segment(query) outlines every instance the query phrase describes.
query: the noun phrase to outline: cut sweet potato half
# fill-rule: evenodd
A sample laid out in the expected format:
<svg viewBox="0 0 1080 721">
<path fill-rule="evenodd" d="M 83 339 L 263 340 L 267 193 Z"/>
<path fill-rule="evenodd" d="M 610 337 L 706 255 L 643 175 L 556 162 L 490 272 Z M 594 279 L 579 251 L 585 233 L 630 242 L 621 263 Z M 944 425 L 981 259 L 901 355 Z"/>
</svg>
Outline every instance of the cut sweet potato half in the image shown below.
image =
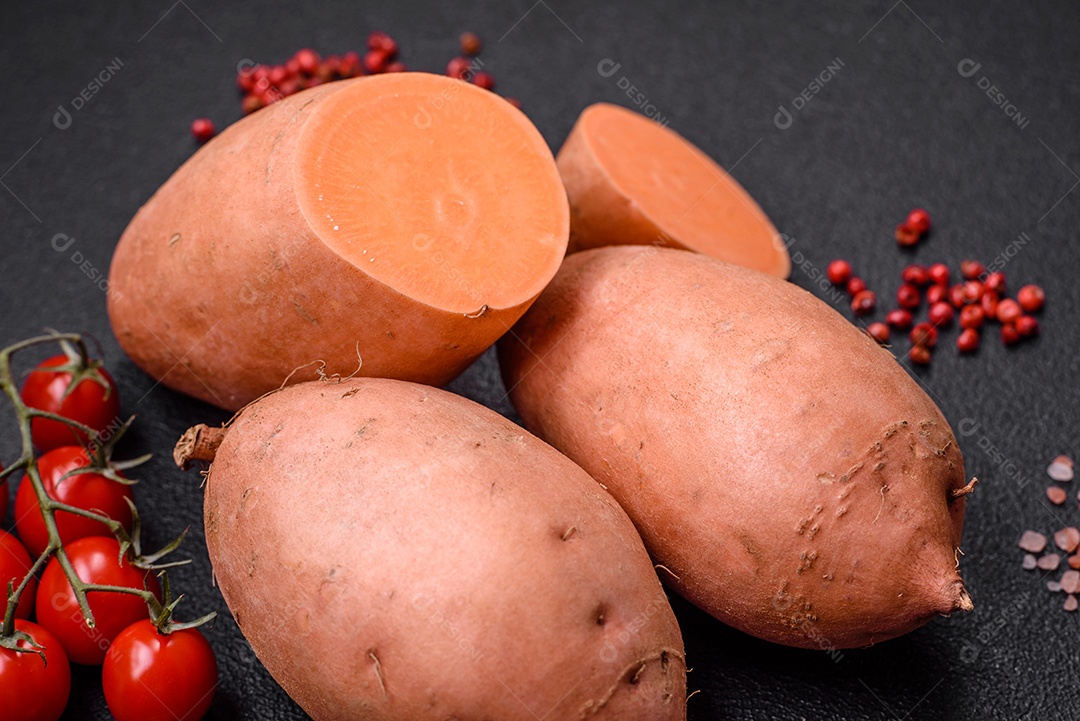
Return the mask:
<svg viewBox="0 0 1080 721">
<path fill-rule="evenodd" d="M 658 245 L 692 250 L 731 263 L 756 269 L 785 279 L 790 273 L 790 259 L 785 245 L 777 240 L 777 229 L 741 185 L 707 155 L 677 133 L 640 114 L 618 106 L 601 103 L 585 108 L 558 154 L 557 164 L 569 198 L 571 215 L 570 252 L 607 245 Z"/>
<path fill-rule="evenodd" d="M 286 381 L 310 380 L 324 361 L 323 373 L 349 375 L 363 359 L 359 374 L 441 385 L 451 380 L 510 327 L 552 278 L 565 254 L 569 224 L 567 201 L 550 151 L 530 120 L 497 95 L 460 81 L 422 73 L 395 73 L 332 83 L 294 95 L 231 126 L 187 161 L 135 216 L 119 242 L 110 270 L 109 313 L 119 342 L 136 363 L 166 385 L 228 409 L 235 409 Z"/>
</svg>

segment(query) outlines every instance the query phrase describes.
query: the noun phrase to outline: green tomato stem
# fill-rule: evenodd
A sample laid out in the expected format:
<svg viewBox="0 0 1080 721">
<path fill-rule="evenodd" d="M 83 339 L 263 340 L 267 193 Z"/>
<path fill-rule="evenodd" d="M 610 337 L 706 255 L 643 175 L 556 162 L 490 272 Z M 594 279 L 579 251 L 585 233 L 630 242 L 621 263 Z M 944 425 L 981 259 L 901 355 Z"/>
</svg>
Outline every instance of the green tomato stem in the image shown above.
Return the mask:
<svg viewBox="0 0 1080 721">
<path fill-rule="evenodd" d="M 94 520 L 104 525 L 116 538 L 125 552 L 132 551 L 135 558 L 130 561 L 138 567 L 149 559 L 148 566 L 178 545 L 178 541 L 146 559 L 141 559 L 137 536 L 133 539 L 121 523 L 104 515 L 59 502 L 48 495 L 40 475 L 33 450 L 31 423 L 34 418 L 43 418 L 60 422 L 85 433 L 92 443 L 98 439 L 96 431 L 81 423 L 52 413 L 28 407 L 22 400 L 12 369 L 12 357 L 15 353 L 38 345 L 59 343 L 69 357 L 94 370 L 99 364 L 91 363 L 85 343 L 79 335 L 54 333 L 21 341 L 0 350 L 0 388 L 11 402 L 17 419 L 22 445 L 20 457 L 0 474 L 0 480 L 19 470 L 24 470 L 24 482 L 30 483 L 36 497 L 49 538 L 47 548 L 35 561 L 29 573 L 8 595 L 8 602 L 0 633 L 0 639 L 7 648 L 9 640 L 17 636 L 14 625 L 16 608 L 30 581 L 52 557 L 56 558 L 72 589 L 87 626 L 93 628 L 95 620 L 87 599 L 88 592 L 120 593 L 138 596 L 146 602 L 152 619 L 171 618 L 171 607 L 166 608 L 152 592 L 146 589 L 86 583 L 77 574 L 63 546 L 54 514 L 62 511 Z M 94 374 L 73 373 L 72 386 L 86 377 L 93 378 Z M 213 618 L 213 614 L 191 623 L 200 624 Z M 130 462 L 124 467 L 131 467 L 135 462 Z"/>
</svg>

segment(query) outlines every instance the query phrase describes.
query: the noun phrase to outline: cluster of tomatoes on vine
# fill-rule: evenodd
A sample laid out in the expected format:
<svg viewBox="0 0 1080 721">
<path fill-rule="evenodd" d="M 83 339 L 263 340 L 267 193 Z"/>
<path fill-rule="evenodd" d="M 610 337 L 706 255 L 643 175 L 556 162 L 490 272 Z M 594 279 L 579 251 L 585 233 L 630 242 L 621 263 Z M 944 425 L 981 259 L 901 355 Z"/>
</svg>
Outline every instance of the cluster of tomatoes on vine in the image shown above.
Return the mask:
<svg viewBox="0 0 1080 721">
<path fill-rule="evenodd" d="M 128 471 L 149 457 L 120 462 L 111 460 L 113 448 L 133 419 L 121 420 L 118 387 L 101 363 L 90 359 L 80 337 L 55 334 L 25 341 L 0 351 L 0 385 L 15 409 L 22 435 L 22 456 L 0 475 L 0 520 L 5 519 L 9 502 L 8 478 L 22 470 L 13 505 L 14 534 L 0 529 L 0 582 L 4 589 L 0 635 L 0 718 L 9 721 L 56 721 L 64 712 L 71 691 L 71 664 L 101 666 L 104 696 L 111 713 L 119 721 L 196 721 L 206 715 L 217 684 L 217 663 L 213 651 L 198 627 L 212 619 L 213 614 L 189 623 L 178 623 L 172 615 L 179 599 L 173 599 L 166 569 L 181 564 L 161 560 L 179 545 L 183 535 L 157 553 L 143 555 L 140 540 L 140 524 Z M 17 389 L 10 359 L 14 352 L 45 343 L 59 343 L 65 352 L 47 359 L 31 370 Z"/>
</svg>

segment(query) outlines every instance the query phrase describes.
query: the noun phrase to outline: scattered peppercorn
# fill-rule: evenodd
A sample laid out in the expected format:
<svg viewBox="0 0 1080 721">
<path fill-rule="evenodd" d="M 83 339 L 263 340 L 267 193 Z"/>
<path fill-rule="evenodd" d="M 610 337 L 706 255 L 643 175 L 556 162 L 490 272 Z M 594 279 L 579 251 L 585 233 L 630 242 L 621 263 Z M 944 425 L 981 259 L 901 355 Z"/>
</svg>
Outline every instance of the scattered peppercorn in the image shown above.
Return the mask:
<svg viewBox="0 0 1080 721">
<path fill-rule="evenodd" d="M 827 276 L 830 282 L 835 285 L 839 285 L 846 284 L 852 275 L 852 268 L 849 261 L 838 259 L 831 262 L 827 268 Z"/>
<path fill-rule="evenodd" d="M 865 281 L 860 276 L 853 276 L 848 279 L 846 286 L 847 291 L 850 296 L 854 296 L 867 289 Z"/>
<path fill-rule="evenodd" d="M 466 56 L 476 56 L 481 51 L 482 45 L 481 41 L 478 35 L 472 32 L 465 32 L 460 35 L 459 41 L 461 53 Z"/>
<path fill-rule="evenodd" d="M 902 309 L 894 309 L 887 314 L 885 320 L 887 324 L 899 330 L 906 330 L 911 328 L 913 324 L 913 319 L 912 315 L 909 311 Z"/>
<path fill-rule="evenodd" d="M 1004 273 L 999 271 L 990 273 L 986 276 L 983 282 L 986 289 L 998 293 L 1004 293 L 1006 289 L 1006 281 Z"/>
<path fill-rule="evenodd" d="M 1030 312 L 1037 312 L 1043 307 L 1045 300 L 1045 294 L 1042 288 L 1036 285 L 1025 285 L 1017 292 L 1017 301 L 1023 310 Z"/>
<path fill-rule="evenodd" d="M 978 303 L 984 293 L 984 286 L 979 280 L 968 280 L 963 285 L 963 291 L 962 293 L 964 304 Z"/>
<path fill-rule="evenodd" d="M 936 263 L 929 266 L 928 273 L 932 282 L 941 286 L 948 286 L 950 281 L 950 271 L 947 265 L 943 263 Z"/>
<path fill-rule="evenodd" d="M 1038 321 L 1033 316 L 1022 315 L 1015 321 L 1016 330 L 1022 338 L 1028 338 L 1037 335 L 1040 329 Z"/>
<path fill-rule="evenodd" d="M 925 286 L 930 283 L 930 275 L 928 269 L 924 266 L 912 264 L 904 268 L 901 275 L 902 280 L 906 283 L 919 287 Z"/>
<path fill-rule="evenodd" d="M 996 316 L 999 322 L 1006 324 L 1013 324 L 1022 314 L 1022 309 L 1016 301 L 1011 299 L 1005 299 L 998 303 Z"/>
<path fill-rule="evenodd" d="M 387 33 L 380 31 L 375 31 L 369 34 L 367 44 L 369 50 L 382 50 L 388 57 L 393 58 L 398 54 L 399 47 L 396 41 Z"/>
<path fill-rule="evenodd" d="M 928 322 L 922 322 L 915 325 L 910 334 L 910 340 L 913 345 L 925 347 L 931 349 L 936 345 L 938 338 L 938 334 L 936 328 Z"/>
<path fill-rule="evenodd" d="M 888 324 L 881 322 L 874 322 L 867 326 L 866 331 L 868 335 L 880 344 L 885 344 L 889 341 L 890 335 L 890 330 Z"/>
<path fill-rule="evenodd" d="M 946 300 L 948 293 L 948 288 L 945 286 L 935 284 L 926 289 L 926 299 L 929 306 Z"/>
<path fill-rule="evenodd" d="M 315 50 L 308 48 L 298 50 L 293 59 L 299 72 L 303 73 L 310 76 L 315 74 L 319 67 L 321 60 L 320 56 Z"/>
<path fill-rule="evenodd" d="M 932 356 L 930 349 L 921 345 L 913 345 L 909 351 L 908 356 L 911 361 L 916 364 L 926 366 L 931 362 Z"/>
<path fill-rule="evenodd" d="M 960 334 L 957 339 L 957 347 L 960 353 L 972 353 L 976 351 L 980 344 L 980 335 L 978 331 L 972 328 L 965 328 Z"/>
<path fill-rule="evenodd" d="M 478 71 L 473 75 L 472 82 L 479 87 L 488 90 L 493 90 L 495 82 L 493 76 L 489 73 L 485 71 Z"/>
<path fill-rule="evenodd" d="M 964 284 L 957 284 L 950 287 L 947 294 L 948 301 L 957 308 L 962 307 L 965 303 Z"/>
<path fill-rule="evenodd" d="M 914 228 L 905 222 L 898 225 L 895 231 L 895 238 L 898 244 L 903 247 L 912 247 L 918 243 L 921 234 Z"/>
<path fill-rule="evenodd" d="M 967 329 L 976 330 L 982 327 L 985 319 L 985 314 L 981 305 L 967 305 L 962 308 L 960 312 L 960 324 L 962 328 Z"/>
<path fill-rule="evenodd" d="M 921 208 L 917 208 L 910 211 L 906 220 L 906 224 L 910 226 L 921 235 L 925 234 L 930 230 L 931 222 L 930 217 L 927 211 Z"/>
<path fill-rule="evenodd" d="M 453 78 L 465 80 L 470 71 L 471 63 L 469 59 L 464 57 L 459 56 L 451 59 L 448 64 L 446 70 L 446 75 Z"/>
<path fill-rule="evenodd" d="M 975 260 L 966 259 L 961 261 L 960 268 L 962 277 L 968 280 L 974 280 L 985 274 L 986 270 L 985 266 L 981 263 Z"/>
<path fill-rule="evenodd" d="M 341 55 L 328 55 L 324 57 L 312 48 L 302 48 L 281 65 L 256 65 L 239 71 L 236 78 L 237 85 L 242 94 L 241 106 L 244 114 L 250 114 L 293 94 L 322 84 L 363 75 L 407 71 L 407 66 L 398 59 L 399 46 L 396 40 L 385 32 L 377 31 L 369 34 L 363 52 L 350 51 Z M 482 46 L 480 39 L 475 33 L 463 33 L 459 39 L 464 57 L 456 57 L 448 64 L 446 74 L 452 77 L 469 81 L 484 89 L 494 90 L 495 78 L 487 71 L 472 72 L 480 65 L 469 59 L 479 54 Z M 506 99 L 520 109 L 520 102 L 511 98 Z"/>
<path fill-rule="evenodd" d="M 909 310 L 917 308 L 921 302 L 921 298 L 918 288 L 908 283 L 905 283 L 899 286 L 896 296 L 898 305 Z"/>
<path fill-rule="evenodd" d="M 191 133 L 199 144 L 205 143 L 216 135 L 216 130 L 212 121 L 206 118 L 198 118 L 191 125 Z"/>
<path fill-rule="evenodd" d="M 952 324 L 955 313 L 952 306 L 947 303 L 940 302 L 931 306 L 928 312 L 928 319 L 935 327 L 947 327 Z"/>
<path fill-rule="evenodd" d="M 865 315 L 872 311 L 876 305 L 876 296 L 873 291 L 864 289 L 854 294 L 851 304 L 852 311 L 857 315 Z"/>
</svg>

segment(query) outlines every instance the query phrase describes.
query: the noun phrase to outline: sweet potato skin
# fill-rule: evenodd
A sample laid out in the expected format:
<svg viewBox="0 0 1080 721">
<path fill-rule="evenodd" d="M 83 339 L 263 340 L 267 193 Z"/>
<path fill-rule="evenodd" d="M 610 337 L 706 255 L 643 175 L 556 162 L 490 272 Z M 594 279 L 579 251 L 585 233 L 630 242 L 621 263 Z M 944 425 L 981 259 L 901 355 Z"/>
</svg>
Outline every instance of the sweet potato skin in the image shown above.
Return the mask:
<svg viewBox="0 0 1080 721">
<path fill-rule="evenodd" d="M 313 718 L 379 720 L 685 719 L 685 665 L 679 628 L 645 550 L 624 512 L 586 473 L 538 439 L 488 409 L 443 391 L 391 379 L 303 383 L 271 394 L 242 411 L 228 429 L 206 479 L 205 535 L 218 584 L 239 625 L 268 670 Z"/>
<path fill-rule="evenodd" d="M 952 431 L 937 407 L 887 352 L 806 291 L 766 275 L 679 250 L 611 247 L 570 255 L 554 281 L 499 346 L 506 387 L 528 428 L 576 461 L 611 492 L 631 516 L 669 584 L 712 615 L 748 633 L 777 643 L 814 648 L 863 647 L 908 632 L 936 616 L 972 606 L 956 569 L 965 500 L 950 495 L 964 486 L 963 461 Z"/>
<path fill-rule="evenodd" d="M 398 293 L 330 250 L 311 229 L 297 205 L 294 165 L 302 128 L 327 97 L 376 78 L 361 78 L 319 86 L 285 99 L 234 124 L 193 155 L 138 212 L 122 236 L 111 264 L 108 310 L 115 335 L 126 353 L 144 370 L 168 386 L 225 409 L 236 410 L 263 393 L 280 386 L 292 372 L 291 383 L 314 379 L 322 361 L 327 374 L 350 375 L 362 364 L 359 374 L 443 385 L 457 375 L 516 321 L 532 299 L 512 307 L 488 307 L 478 300 L 475 314 L 451 313 Z M 415 272 L 448 273 L 433 262 L 432 268 L 418 268 Z M 558 182 L 552 159 L 552 182 Z"/>
</svg>

